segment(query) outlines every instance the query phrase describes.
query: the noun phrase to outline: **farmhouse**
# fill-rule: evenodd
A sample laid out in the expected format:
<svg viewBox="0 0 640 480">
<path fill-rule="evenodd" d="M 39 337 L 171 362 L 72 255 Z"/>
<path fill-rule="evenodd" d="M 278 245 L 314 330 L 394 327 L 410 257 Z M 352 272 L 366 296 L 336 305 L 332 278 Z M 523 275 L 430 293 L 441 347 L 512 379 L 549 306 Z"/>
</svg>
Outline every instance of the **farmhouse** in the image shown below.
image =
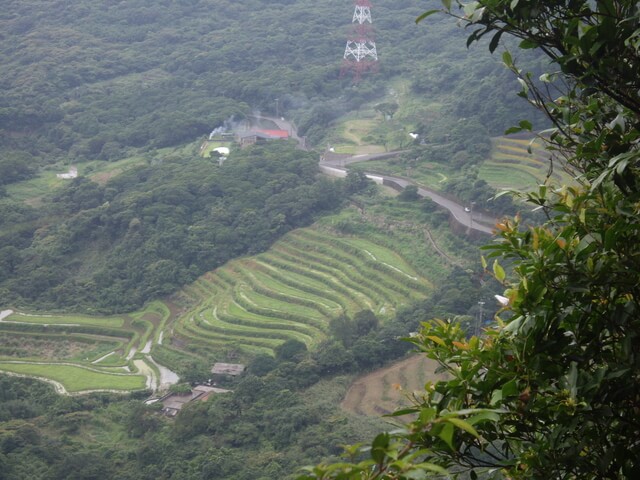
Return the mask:
<svg viewBox="0 0 640 480">
<path fill-rule="evenodd" d="M 206 401 L 212 394 L 226 393 L 231 392 L 230 390 L 207 386 L 205 385 L 199 385 L 192 389 L 191 393 L 170 393 L 159 399 L 163 405 L 162 411 L 166 416 L 175 417 L 186 404 L 196 401 Z"/>
</svg>

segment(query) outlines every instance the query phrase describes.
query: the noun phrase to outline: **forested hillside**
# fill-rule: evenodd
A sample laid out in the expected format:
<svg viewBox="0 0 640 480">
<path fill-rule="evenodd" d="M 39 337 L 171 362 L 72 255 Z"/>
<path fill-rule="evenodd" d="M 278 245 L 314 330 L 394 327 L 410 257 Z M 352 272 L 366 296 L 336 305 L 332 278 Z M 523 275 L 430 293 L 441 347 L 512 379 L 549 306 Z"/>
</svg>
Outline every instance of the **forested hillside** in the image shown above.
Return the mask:
<svg viewBox="0 0 640 480">
<path fill-rule="evenodd" d="M 353 1 L 100 0 L 6 0 L 0 13 L 0 302 L 0 309 L 22 310 L 1 318 L 0 357 L 7 371 L 42 377 L 60 365 L 136 378 L 131 391 L 142 388 L 144 375 L 135 362 L 169 366 L 186 382 L 207 381 L 214 361 L 241 361 L 249 364 L 245 377 L 221 382 L 233 392 L 189 405 L 173 420 L 139 401 L 150 392 L 57 397 L 51 388 L 29 380 L 0 377 L 0 478 L 265 479 L 293 478 L 300 465 L 338 454 L 340 444 L 358 441 L 373 431 L 372 421 L 336 409 L 353 376 L 405 355 L 411 346 L 398 340 L 415 332 L 422 321 L 435 316 L 455 316 L 459 325 L 479 328 L 486 317 L 477 300 L 492 297 L 499 287 L 476 265 L 478 241 L 452 234 L 447 217 L 432 201 L 376 189 L 363 175 L 352 174 L 345 180 L 330 180 L 318 174 L 318 160 L 342 122 L 372 111 L 392 138 L 395 125 L 383 107 L 401 83 L 403 105 L 391 108 L 403 122 L 402 133 L 417 131 L 421 139 L 397 162 L 403 174 L 419 162 L 439 162 L 452 172 L 448 188 L 470 202 L 487 200 L 493 190 L 477 179 L 476 165 L 489 153 L 490 138 L 520 120 L 509 73 L 495 61 L 466 51 L 463 33 L 446 21 L 416 27 L 415 19 L 431 2 L 378 0 L 372 8 L 381 68 L 356 86 L 339 72 L 353 13 Z M 215 128 L 259 113 L 291 120 L 308 141 L 306 150 L 290 139 L 242 149 L 235 142 L 225 162 L 201 155 L 202 140 Z M 61 180 L 55 175 L 77 166 L 78 178 Z M 382 135 L 369 139 L 384 148 L 398 146 Z"/>
<path fill-rule="evenodd" d="M 487 83 L 500 84 L 510 78 L 501 66 L 469 54 L 459 43 L 450 41 L 461 33 L 445 22 L 431 25 L 427 35 L 418 35 L 414 21 L 421 8 L 406 2 L 379 1 L 372 9 L 380 54 L 380 72 L 354 88 L 350 77 L 339 77 L 342 55 L 353 12 L 352 2 L 298 2 L 156 1 L 101 2 L 87 1 L 12 2 L 0 15 L 0 82 L 5 92 L 0 101 L 0 192 L 0 239 L 0 290 L 6 303 L 52 308 L 92 308 L 101 311 L 123 311 L 185 283 L 240 253 L 260 251 L 286 230 L 309 222 L 315 213 L 337 206 L 340 198 L 325 184 L 312 180 L 314 155 L 272 150 L 248 154 L 274 164 L 275 170 L 248 178 L 242 167 L 250 158 L 239 154 L 220 171 L 187 149 L 173 155 L 157 149 L 196 140 L 230 118 L 239 120 L 256 109 L 297 119 L 300 134 L 308 135 L 312 145 L 323 138 L 330 123 L 341 115 L 385 95 L 389 80 L 400 75 L 409 81 L 411 93 L 438 105 L 438 114 L 414 118 L 414 126 L 433 144 L 445 143 L 443 151 L 475 163 L 490 133 L 500 133 L 518 117 L 508 106 L 510 89 L 487 88 Z M 79 178 L 60 190 L 44 186 L 36 197 L 13 185 L 27 178 L 89 162 L 107 162 L 137 154 L 136 168 L 119 177 Z M 304 212 L 281 212 L 265 200 L 278 190 Z M 289 161 L 306 158 L 306 169 L 292 172 Z M 238 240 L 248 227 L 253 242 Z M 266 187 L 276 176 L 281 187 Z"/>
<path fill-rule="evenodd" d="M 79 177 L 55 192 L 50 203 L 39 208 L 20 207 L 12 211 L 12 204 L 4 203 L 10 214 L 2 217 L 2 289 L 5 304 L 37 306 L 41 308 L 78 308 L 102 311 L 128 311 L 150 299 L 169 293 L 203 273 L 239 255 L 262 251 L 289 229 L 309 224 L 315 216 L 339 205 L 343 194 L 338 184 L 317 177 L 315 155 L 297 150 L 291 145 L 283 144 L 237 152 L 221 169 L 210 160 L 193 155 L 161 159 L 157 164 L 138 167 L 101 185 L 83 177 Z"/>
<path fill-rule="evenodd" d="M 447 113 L 459 117 L 477 116 L 492 133 L 500 133 L 512 118 L 510 89 L 487 88 L 508 80 L 508 75 L 497 65 L 469 54 L 460 43 L 450 41 L 461 33 L 446 23 L 431 25 L 427 35 L 416 35 L 418 27 L 413 22 L 421 6 L 387 0 L 376 2 L 373 11 L 382 71 L 358 90 L 351 89 L 351 79 L 338 76 L 353 9 L 351 2 L 334 0 L 319 3 L 306 0 L 293 2 L 233 2 L 224 0 L 99 2 L 88 0 L 75 2 L 10 0 L 0 15 L 0 82 L 4 93 L 0 102 L 3 183 L 29 175 L 37 165 L 92 159 L 113 160 L 127 155 L 133 148 L 156 148 L 193 140 L 233 116 L 240 117 L 253 110 L 284 113 L 298 117 L 301 130 L 318 140 L 328 122 L 384 90 L 384 80 L 400 74 L 413 81 L 415 91 L 448 104 Z"/>
</svg>

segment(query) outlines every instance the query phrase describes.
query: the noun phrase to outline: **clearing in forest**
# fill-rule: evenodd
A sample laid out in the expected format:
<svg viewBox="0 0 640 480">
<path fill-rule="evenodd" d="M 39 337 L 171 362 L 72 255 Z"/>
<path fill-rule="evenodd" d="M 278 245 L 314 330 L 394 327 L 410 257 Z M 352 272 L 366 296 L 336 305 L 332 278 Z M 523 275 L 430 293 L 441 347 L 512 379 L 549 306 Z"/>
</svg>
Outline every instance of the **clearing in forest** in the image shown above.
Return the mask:
<svg viewBox="0 0 640 480">
<path fill-rule="evenodd" d="M 388 414 L 401 407 L 411 405 L 408 397 L 415 391 L 424 391 L 425 382 L 435 382 L 445 378 L 443 374 L 436 373 L 437 362 L 422 355 L 416 355 L 384 368 L 379 369 L 355 380 L 349 389 L 345 398 L 341 404 L 342 408 L 353 413 L 370 416 L 377 416 Z"/>
<path fill-rule="evenodd" d="M 532 137 L 514 136 L 492 138 L 492 147 L 491 158 L 481 164 L 479 176 L 495 188 L 527 191 L 545 182 L 557 185 L 568 184 L 572 178 L 565 172 L 559 161 L 554 162 L 553 169 L 549 170 L 551 163 L 549 156 L 549 152 L 545 150 L 540 140 L 532 141 Z"/>
</svg>

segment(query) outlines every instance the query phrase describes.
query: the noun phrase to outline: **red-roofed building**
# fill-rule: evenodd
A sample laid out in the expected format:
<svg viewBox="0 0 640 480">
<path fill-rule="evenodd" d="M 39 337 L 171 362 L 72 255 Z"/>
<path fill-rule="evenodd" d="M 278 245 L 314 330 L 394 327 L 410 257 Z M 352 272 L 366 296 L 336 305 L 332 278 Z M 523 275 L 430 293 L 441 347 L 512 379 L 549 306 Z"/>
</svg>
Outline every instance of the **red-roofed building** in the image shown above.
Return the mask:
<svg viewBox="0 0 640 480">
<path fill-rule="evenodd" d="M 254 129 L 238 134 L 238 140 L 242 148 L 243 147 L 274 140 L 289 139 L 289 132 L 285 130 Z"/>
<path fill-rule="evenodd" d="M 274 138 L 278 138 L 285 139 L 289 138 L 289 132 L 285 130 L 275 130 L 260 129 L 255 132 L 259 132 Z"/>
</svg>

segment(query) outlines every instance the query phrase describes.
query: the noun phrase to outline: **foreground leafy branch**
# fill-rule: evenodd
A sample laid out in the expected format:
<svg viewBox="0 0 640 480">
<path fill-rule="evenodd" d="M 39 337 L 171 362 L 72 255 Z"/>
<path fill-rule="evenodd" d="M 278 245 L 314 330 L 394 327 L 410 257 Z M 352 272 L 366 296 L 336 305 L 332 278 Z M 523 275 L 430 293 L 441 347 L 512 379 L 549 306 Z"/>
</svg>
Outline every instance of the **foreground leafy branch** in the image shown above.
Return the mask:
<svg viewBox="0 0 640 480">
<path fill-rule="evenodd" d="M 457 324 L 444 321 L 426 322 L 418 336 L 410 339 L 426 356 L 437 360 L 449 379 L 426 385 L 425 391 L 412 396 L 412 406 L 395 414 L 411 416 L 411 420 L 395 432 L 378 436 L 371 446 L 347 449 L 352 462 L 314 468 L 303 479 L 413 479 L 447 475 L 471 478 L 637 478 L 640 473 L 640 297 L 640 79 L 640 20 L 637 1 L 560 1 L 484 0 L 470 3 L 443 1 L 443 9 L 427 11 L 418 21 L 441 11 L 458 19 L 471 30 L 468 45 L 490 35 L 489 51 L 498 50 L 503 34 L 521 39 L 520 49 L 537 48 L 551 60 L 551 70 L 537 78 L 519 69 L 511 52 L 503 52 L 503 62 L 519 79 L 522 89 L 519 94 L 547 115 L 554 127 L 539 135 L 548 145 L 551 161 L 562 161 L 575 176 L 572 186 L 543 185 L 523 197 L 528 204 L 545 212 L 547 221 L 539 226 L 524 225 L 518 217 L 497 223 L 495 241 L 486 247 L 485 269 L 504 285 L 504 306 L 494 325 L 481 336 L 467 339 Z M 529 122 L 523 121 L 513 131 L 533 129 Z"/>
</svg>

